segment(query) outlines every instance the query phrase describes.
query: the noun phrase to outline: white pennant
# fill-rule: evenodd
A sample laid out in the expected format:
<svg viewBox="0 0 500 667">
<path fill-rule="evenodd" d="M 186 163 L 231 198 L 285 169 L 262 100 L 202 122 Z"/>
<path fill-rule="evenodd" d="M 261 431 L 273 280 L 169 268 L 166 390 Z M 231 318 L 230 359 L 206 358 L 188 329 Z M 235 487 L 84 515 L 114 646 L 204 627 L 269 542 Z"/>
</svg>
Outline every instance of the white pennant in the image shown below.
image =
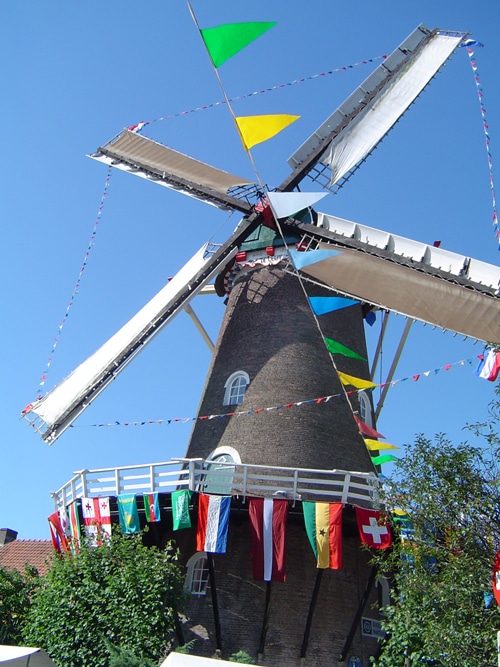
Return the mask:
<svg viewBox="0 0 500 667">
<path fill-rule="evenodd" d="M 268 192 L 267 195 L 272 211 L 277 219 L 289 217 L 298 212 L 311 206 L 329 193 L 309 192 Z"/>
</svg>

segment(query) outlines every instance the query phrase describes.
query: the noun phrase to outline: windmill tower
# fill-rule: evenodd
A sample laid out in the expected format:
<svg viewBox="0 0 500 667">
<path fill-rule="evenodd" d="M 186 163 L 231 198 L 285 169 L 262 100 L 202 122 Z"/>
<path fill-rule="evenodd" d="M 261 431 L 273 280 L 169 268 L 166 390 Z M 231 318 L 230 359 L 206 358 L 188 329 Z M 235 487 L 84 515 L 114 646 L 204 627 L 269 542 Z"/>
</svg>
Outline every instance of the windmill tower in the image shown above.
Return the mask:
<svg viewBox="0 0 500 667">
<path fill-rule="evenodd" d="M 375 426 L 376 409 L 367 393 L 347 392 L 338 371 L 355 378 L 370 379 L 362 319 L 371 309 L 380 308 L 485 341 L 500 341 L 499 270 L 489 265 L 375 229 L 310 210 L 271 215 L 274 192 L 263 199 L 254 183 L 192 159 L 126 129 L 91 157 L 225 209 L 240 211 L 244 220 L 222 247 L 204 246 L 168 284 L 113 337 L 46 396 L 32 405 L 25 416 L 50 444 L 55 441 L 148 342 L 214 278 L 216 292 L 227 300 L 226 312 L 199 408 L 200 417 L 248 411 L 253 417 L 197 420 L 186 454 L 187 463 L 203 473 L 194 489 L 234 497 L 226 555 L 206 558 L 210 594 L 191 598 L 189 629 L 202 628 L 206 654 L 219 648 L 228 654 L 242 649 L 271 665 L 291 665 L 303 660 L 312 665 L 338 664 L 356 656 L 365 665 L 377 650 L 376 638 L 363 631 L 361 620 L 377 597 L 368 555 L 360 550 L 352 506 L 371 506 L 375 500 L 377 471 L 355 417 Z M 409 107 L 463 39 L 463 34 L 431 31 L 420 25 L 290 158 L 291 174 L 276 190 L 277 195 L 294 192 L 308 176 L 324 188 L 335 190 L 355 171 Z M 248 497 L 288 497 L 290 505 L 287 539 L 287 582 L 273 585 L 253 580 L 249 564 Z M 343 523 L 343 569 L 319 576 L 303 527 L 301 500 L 340 500 L 346 507 Z M 311 307 L 310 297 L 334 295 L 356 300 L 347 307 L 318 316 Z M 188 565 L 203 577 L 205 571 L 196 557 L 193 531 L 177 538 Z M 355 351 L 360 358 L 332 357 L 323 343 L 326 336 Z M 288 404 L 295 409 L 265 410 L 261 408 Z M 253 486 L 241 486 L 252 476 Z"/>
</svg>

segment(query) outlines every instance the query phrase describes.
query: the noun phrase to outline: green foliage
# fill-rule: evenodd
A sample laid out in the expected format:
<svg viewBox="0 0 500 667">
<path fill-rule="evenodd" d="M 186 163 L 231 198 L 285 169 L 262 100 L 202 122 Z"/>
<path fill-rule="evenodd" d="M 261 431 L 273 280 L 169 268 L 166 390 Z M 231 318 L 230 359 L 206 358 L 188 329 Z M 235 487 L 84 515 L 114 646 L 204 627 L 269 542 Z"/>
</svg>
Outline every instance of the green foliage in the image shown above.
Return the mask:
<svg viewBox="0 0 500 667">
<path fill-rule="evenodd" d="M 158 663 L 156 661 L 152 661 L 146 658 L 138 658 L 132 651 L 113 645 L 111 642 L 104 640 L 107 648 L 110 654 L 110 659 L 107 667 L 157 667 Z"/>
<path fill-rule="evenodd" d="M 21 573 L 17 570 L 10 570 L 0 567 L 0 644 L 17 645 L 21 643 L 23 630 L 30 606 L 30 596 L 38 580 L 38 574 L 35 568 L 26 568 L 25 572 Z"/>
<path fill-rule="evenodd" d="M 193 649 L 195 644 L 197 640 L 193 639 L 188 642 L 182 645 L 177 647 L 174 652 L 185 654 L 190 654 Z"/>
<path fill-rule="evenodd" d="M 255 664 L 254 660 L 253 660 L 249 654 L 244 651 L 240 650 L 230 656 L 229 661 L 232 662 L 247 664 Z"/>
<path fill-rule="evenodd" d="M 65 555 L 56 559 L 33 597 L 31 609 L 24 635 L 25 644 L 44 648 L 55 662 L 66 667 L 101 667 L 108 663 L 109 653 L 104 638 L 123 649 L 156 661 L 162 654 L 175 627 L 174 616 L 182 598 L 182 578 L 176 555 L 168 548 L 164 550 L 143 546 L 141 535 L 126 536 L 116 533 L 100 547 L 83 546 L 77 556 Z"/>
<path fill-rule="evenodd" d="M 492 428 L 496 422 L 489 421 L 486 446 L 478 447 L 467 444 L 454 446 L 442 436 L 437 436 L 434 443 L 420 435 L 414 444 L 408 447 L 403 458 L 397 463 L 395 477 L 387 486 L 384 500 L 387 506 L 404 510 L 407 518 L 393 521 L 394 547 L 390 554 L 380 553 L 375 558 L 379 567 L 392 581 L 392 603 L 386 610 L 385 628 L 389 634 L 382 647 L 381 655 L 374 663 L 380 667 L 399 667 L 403 665 L 434 665 L 438 667 L 480 667 L 496 663 L 496 634 L 500 621 L 499 611 L 495 602 L 487 610 L 484 603 L 484 592 L 492 592 L 492 570 L 495 554 L 500 545 L 500 506 L 498 454 L 498 440 Z M 472 430 L 483 437 L 485 425 L 476 425 Z"/>
</svg>

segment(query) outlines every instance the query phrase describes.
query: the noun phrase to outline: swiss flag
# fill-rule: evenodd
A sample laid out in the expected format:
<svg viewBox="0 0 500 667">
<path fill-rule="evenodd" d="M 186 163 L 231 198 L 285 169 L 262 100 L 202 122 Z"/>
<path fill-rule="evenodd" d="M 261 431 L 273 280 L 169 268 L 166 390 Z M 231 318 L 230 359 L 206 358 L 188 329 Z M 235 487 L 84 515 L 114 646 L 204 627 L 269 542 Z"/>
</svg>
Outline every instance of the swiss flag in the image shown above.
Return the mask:
<svg viewBox="0 0 500 667">
<path fill-rule="evenodd" d="M 359 534 L 361 542 L 373 548 L 380 549 L 384 549 L 389 548 L 392 544 L 392 538 L 389 526 L 387 522 L 381 519 L 381 513 L 378 511 L 356 507 L 356 515 Z"/>
</svg>

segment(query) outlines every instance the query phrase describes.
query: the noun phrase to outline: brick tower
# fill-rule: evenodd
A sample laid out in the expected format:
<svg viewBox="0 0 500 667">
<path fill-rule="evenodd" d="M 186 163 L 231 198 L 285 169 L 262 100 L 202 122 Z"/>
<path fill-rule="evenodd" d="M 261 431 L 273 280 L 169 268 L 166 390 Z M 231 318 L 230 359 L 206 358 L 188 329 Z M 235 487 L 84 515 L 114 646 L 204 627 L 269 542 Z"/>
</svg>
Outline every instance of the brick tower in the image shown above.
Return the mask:
<svg viewBox="0 0 500 667">
<path fill-rule="evenodd" d="M 218 415 L 238 410 L 249 415 L 196 421 L 185 457 L 262 466 L 285 470 L 308 469 L 319 471 L 341 470 L 377 474 L 352 413 L 360 410 L 358 394 L 345 394 L 322 336 L 337 340 L 366 358 L 362 305 L 358 304 L 315 318 L 307 296 L 333 295 L 330 290 L 305 283 L 287 271 L 288 261 L 266 266 L 266 250 L 253 251 L 219 278 L 218 283 L 229 284 L 226 310 L 200 406 L 199 415 Z M 211 654 L 219 647 L 226 656 L 243 649 L 263 664 L 283 667 L 303 663 L 320 666 L 357 657 L 366 665 L 377 650 L 377 640 L 361 635 L 360 613 L 364 607 L 368 616 L 378 617 L 370 608 L 376 595 L 367 553 L 361 550 L 351 502 L 343 507 L 343 570 L 319 571 L 304 528 L 301 501 L 290 502 L 286 544 L 287 582 L 270 584 L 252 579 L 248 502 L 233 494 L 226 554 L 213 555 L 213 577 L 204 596 L 192 595 L 188 605 L 189 623 L 195 634 L 203 627 L 202 651 Z M 368 362 L 343 356 L 337 363 L 340 371 L 368 379 Z M 179 536 L 184 557 L 188 559 L 195 554 L 194 534 Z M 307 500 L 329 500 L 326 489 L 320 486 L 307 493 Z M 266 487 L 255 491 L 254 495 L 266 496 L 280 492 Z M 217 483 L 206 491 L 224 493 Z M 331 395 L 330 401 L 307 401 Z M 184 637 L 188 640 L 194 636 L 187 630 Z M 282 405 L 283 409 L 259 410 Z M 213 585 L 217 597 L 210 595 Z"/>
</svg>

